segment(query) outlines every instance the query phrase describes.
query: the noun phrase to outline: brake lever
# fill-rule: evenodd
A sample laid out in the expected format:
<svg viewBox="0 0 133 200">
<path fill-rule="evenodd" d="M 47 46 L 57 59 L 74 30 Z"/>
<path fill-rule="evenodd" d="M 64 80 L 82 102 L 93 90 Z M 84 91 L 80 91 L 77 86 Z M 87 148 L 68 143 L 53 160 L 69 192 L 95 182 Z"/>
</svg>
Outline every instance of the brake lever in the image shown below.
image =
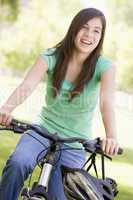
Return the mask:
<svg viewBox="0 0 133 200">
<path fill-rule="evenodd" d="M 84 142 L 83 145 L 86 151 L 90 152 L 91 153 L 98 153 L 100 151 L 101 152 L 102 151 L 101 147 L 100 138 L 95 138 L 97 139 L 86 141 Z"/>
</svg>

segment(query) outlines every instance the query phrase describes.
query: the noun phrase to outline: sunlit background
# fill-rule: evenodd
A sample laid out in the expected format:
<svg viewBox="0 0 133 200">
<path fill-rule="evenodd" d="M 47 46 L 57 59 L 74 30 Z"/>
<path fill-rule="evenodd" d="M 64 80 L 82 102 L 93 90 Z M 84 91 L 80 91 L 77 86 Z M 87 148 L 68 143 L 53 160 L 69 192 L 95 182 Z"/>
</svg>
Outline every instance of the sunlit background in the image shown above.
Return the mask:
<svg viewBox="0 0 133 200">
<path fill-rule="evenodd" d="M 132 137 L 133 131 L 133 49 L 132 51 L 133 44 L 133 1 L 129 0 L 49 0 L 0 0 L 0 105 L 2 105 L 14 89 L 21 81 L 27 71 L 31 67 L 42 50 L 51 47 L 61 40 L 65 35 L 72 19 L 79 10 L 86 7 L 94 7 L 100 9 L 105 14 L 107 21 L 107 28 L 103 52 L 105 56 L 108 56 L 115 63 L 117 68 L 116 83 L 116 114 L 118 138 L 119 142 L 125 151 L 124 155 L 115 158 L 113 163 L 109 163 L 108 166 L 109 175 L 114 176 L 117 180 L 120 186 L 120 194 L 117 198 L 117 200 L 133 200 L 133 192 L 131 189 L 133 186 L 133 141 Z M 40 110 L 41 106 L 44 101 L 44 95 L 41 88 L 45 88 L 45 84 L 41 83 L 32 95 L 26 101 L 22 106 L 17 108 L 13 113 L 14 117 L 26 120 L 33 121 Z M 0 153 L 0 166 L 2 168 L 6 159 L 14 148 L 18 139 L 18 135 L 11 138 L 10 134 L 6 136 L 2 134 L 0 137 L 1 142 Z M 97 107 L 95 114 L 93 128 L 93 133 L 94 137 L 104 134 L 101 118 L 98 108 Z"/>
</svg>

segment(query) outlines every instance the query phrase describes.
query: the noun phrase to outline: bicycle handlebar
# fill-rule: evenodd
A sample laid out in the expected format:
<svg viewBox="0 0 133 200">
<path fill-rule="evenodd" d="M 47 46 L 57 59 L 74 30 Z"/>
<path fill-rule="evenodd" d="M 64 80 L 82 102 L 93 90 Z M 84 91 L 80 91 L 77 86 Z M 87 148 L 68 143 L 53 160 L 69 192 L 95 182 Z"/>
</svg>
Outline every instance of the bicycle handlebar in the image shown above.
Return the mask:
<svg viewBox="0 0 133 200">
<path fill-rule="evenodd" d="M 14 131 L 12 132 L 22 134 L 26 131 L 30 129 L 35 131 L 36 132 L 40 135 L 54 142 L 65 143 L 72 143 L 77 142 L 82 144 L 86 151 L 93 153 L 93 152 L 101 154 L 103 154 L 103 152 L 101 146 L 101 142 L 100 138 L 97 138 L 92 140 L 88 140 L 78 137 L 72 137 L 66 138 L 60 137 L 59 138 L 58 133 L 52 134 L 50 134 L 46 128 L 31 124 L 19 121 L 15 119 L 13 119 L 10 125 L 11 126 L 5 127 L 0 128 L 0 130 L 5 130 Z M 119 147 L 118 154 L 122 154 L 123 153 L 123 149 Z"/>
</svg>

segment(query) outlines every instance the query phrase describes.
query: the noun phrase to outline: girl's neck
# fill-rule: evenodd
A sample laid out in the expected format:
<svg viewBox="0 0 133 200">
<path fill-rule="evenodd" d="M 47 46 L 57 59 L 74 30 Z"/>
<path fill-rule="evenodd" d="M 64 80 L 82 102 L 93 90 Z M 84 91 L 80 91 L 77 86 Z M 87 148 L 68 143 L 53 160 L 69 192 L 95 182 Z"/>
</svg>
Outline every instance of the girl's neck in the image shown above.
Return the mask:
<svg viewBox="0 0 133 200">
<path fill-rule="evenodd" d="M 76 51 L 75 50 L 70 60 L 70 62 L 71 62 L 78 66 L 82 66 L 84 62 L 88 56 L 88 55 L 83 54 Z"/>
</svg>

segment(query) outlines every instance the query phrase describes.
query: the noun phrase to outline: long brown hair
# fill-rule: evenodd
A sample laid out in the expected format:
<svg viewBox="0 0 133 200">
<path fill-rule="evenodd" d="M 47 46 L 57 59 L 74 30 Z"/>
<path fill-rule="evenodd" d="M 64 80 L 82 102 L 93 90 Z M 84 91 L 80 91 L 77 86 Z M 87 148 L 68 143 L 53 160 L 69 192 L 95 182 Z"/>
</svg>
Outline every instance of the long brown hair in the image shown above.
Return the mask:
<svg viewBox="0 0 133 200">
<path fill-rule="evenodd" d="M 75 49 L 74 41 L 77 34 L 79 32 L 83 25 L 93 18 L 96 17 L 100 18 L 102 23 L 102 31 L 101 38 L 98 45 L 94 50 L 87 58 L 83 63 L 84 67 L 83 66 L 82 70 L 77 78 L 74 89 L 70 92 L 71 96 L 70 100 L 71 100 L 78 94 L 82 92 L 85 84 L 92 78 L 95 71 L 95 66 L 102 49 L 104 37 L 105 33 L 106 23 L 105 17 L 103 13 L 97 9 L 93 8 L 87 8 L 82 10 L 76 15 L 72 21 L 67 33 L 63 40 L 56 45 L 55 46 L 56 49 L 54 53 L 57 57 L 57 61 L 54 69 L 53 76 L 53 95 L 55 98 L 60 90 L 60 89 L 66 74 L 68 63 L 73 53 L 74 47 Z"/>
</svg>

